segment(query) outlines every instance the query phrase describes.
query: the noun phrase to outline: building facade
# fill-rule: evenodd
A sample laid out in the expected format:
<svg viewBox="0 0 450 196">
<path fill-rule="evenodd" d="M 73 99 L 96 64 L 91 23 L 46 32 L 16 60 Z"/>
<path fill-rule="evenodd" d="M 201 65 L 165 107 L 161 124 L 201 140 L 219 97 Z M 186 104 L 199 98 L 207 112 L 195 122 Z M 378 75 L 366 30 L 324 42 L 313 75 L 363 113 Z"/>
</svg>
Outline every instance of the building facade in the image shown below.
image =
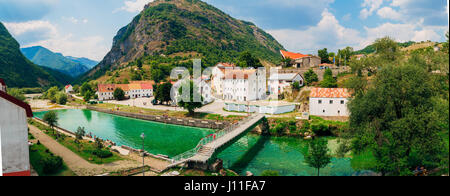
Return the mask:
<svg viewBox="0 0 450 196">
<path fill-rule="evenodd" d="M 272 74 L 269 79 L 268 84 L 269 91 L 271 95 L 279 94 L 277 95 L 279 95 L 283 93 L 287 88 L 292 87 L 292 85 L 296 82 L 298 82 L 300 86 L 304 86 L 304 78 L 298 73 L 292 73 L 282 74 L 278 73 L 276 74 Z"/>
<path fill-rule="evenodd" d="M 266 89 L 266 76 L 265 69 L 234 69 L 232 70 L 226 70 L 225 75 L 223 79 L 223 99 L 230 101 L 250 101 L 261 100 L 265 99 L 267 90 Z"/>
<path fill-rule="evenodd" d="M 230 69 L 234 69 L 236 66 L 234 64 L 224 63 L 219 63 L 212 69 L 211 86 L 211 87 L 213 90 L 213 92 L 212 93 L 218 96 L 222 96 L 223 94 L 223 88 L 224 82 L 223 80 L 225 76 L 225 70 Z"/>
<path fill-rule="evenodd" d="M 1 160 L 0 169 L 1 167 L 0 175 L 7 176 L 30 176 L 29 148 L 28 141 L 28 133 L 27 118 L 33 117 L 31 107 L 27 104 L 6 93 L 6 85 L 3 80 L 0 79 L 0 162 Z"/>
<path fill-rule="evenodd" d="M 321 116 L 340 117 L 338 116 L 348 117 L 350 114 L 348 110 L 347 105 L 350 100 L 351 96 L 348 89 L 340 88 L 312 88 L 310 96 L 310 104 L 309 102 L 310 110 L 310 115 Z"/>
<path fill-rule="evenodd" d="M 114 94 L 115 89 L 119 88 L 123 90 L 125 93 L 125 97 L 133 99 L 138 98 L 142 98 L 146 97 L 148 98 L 153 96 L 153 84 L 155 84 L 151 82 L 139 81 L 133 81 L 129 83 L 131 84 L 100 84 L 99 83 L 97 93 L 99 102 L 100 101 L 113 100 L 115 99 Z"/>
<path fill-rule="evenodd" d="M 295 53 L 282 50 L 280 52 L 283 58 L 286 59 L 288 58 L 292 60 L 291 64 L 292 64 L 294 68 L 308 68 L 317 67 L 321 62 L 321 58 L 317 56 L 300 54 L 301 53 Z"/>
</svg>

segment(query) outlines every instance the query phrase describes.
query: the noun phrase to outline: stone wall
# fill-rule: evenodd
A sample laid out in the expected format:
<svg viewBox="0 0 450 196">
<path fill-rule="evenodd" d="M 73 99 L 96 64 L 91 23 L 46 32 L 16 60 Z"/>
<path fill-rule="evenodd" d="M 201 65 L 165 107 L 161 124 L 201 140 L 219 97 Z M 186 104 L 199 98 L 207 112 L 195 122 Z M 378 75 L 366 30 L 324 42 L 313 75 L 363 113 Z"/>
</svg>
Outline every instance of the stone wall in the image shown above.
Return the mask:
<svg viewBox="0 0 450 196">
<path fill-rule="evenodd" d="M 118 111 L 114 111 L 110 109 L 106 109 L 89 106 L 88 105 L 87 109 L 105 113 L 116 115 L 133 118 L 163 123 L 194 127 L 212 129 L 220 130 L 225 128 L 229 126 L 231 124 L 228 122 L 219 122 L 212 120 L 205 120 L 189 118 L 184 118 L 170 117 L 151 115 L 133 113 Z"/>
</svg>

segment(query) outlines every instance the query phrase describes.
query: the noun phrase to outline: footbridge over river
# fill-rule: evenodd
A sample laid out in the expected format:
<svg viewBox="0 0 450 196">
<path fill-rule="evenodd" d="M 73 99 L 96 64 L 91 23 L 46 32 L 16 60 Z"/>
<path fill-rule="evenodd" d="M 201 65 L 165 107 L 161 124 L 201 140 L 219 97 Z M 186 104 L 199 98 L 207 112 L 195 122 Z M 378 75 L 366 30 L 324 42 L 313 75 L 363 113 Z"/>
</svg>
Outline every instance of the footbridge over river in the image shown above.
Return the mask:
<svg viewBox="0 0 450 196">
<path fill-rule="evenodd" d="M 176 156 L 172 158 L 172 164 L 168 168 L 174 167 L 186 163 L 191 162 L 198 163 L 202 163 L 206 164 L 215 155 L 219 153 L 244 136 L 248 132 L 257 126 L 265 116 L 262 114 L 254 114 L 240 121 L 239 123 L 231 125 L 231 126 L 225 129 L 210 135 L 202 139 L 197 146 L 193 149 L 180 155 Z"/>
</svg>

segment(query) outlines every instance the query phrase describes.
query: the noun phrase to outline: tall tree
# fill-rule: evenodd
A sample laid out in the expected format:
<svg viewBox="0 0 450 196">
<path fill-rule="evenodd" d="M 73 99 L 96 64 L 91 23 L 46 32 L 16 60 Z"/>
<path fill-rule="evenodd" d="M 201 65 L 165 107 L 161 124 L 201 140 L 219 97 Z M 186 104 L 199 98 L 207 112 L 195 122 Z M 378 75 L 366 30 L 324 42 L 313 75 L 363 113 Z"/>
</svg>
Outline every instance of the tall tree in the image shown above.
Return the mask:
<svg viewBox="0 0 450 196">
<path fill-rule="evenodd" d="M 124 100 L 125 98 L 125 91 L 124 93 L 123 89 L 120 88 L 116 88 L 113 93 L 113 95 L 115 99 L 121 101 L 119 100 Z"/>
<path fill-rule="evenodd" d="M 157 88 L 155 98 L 160 101 L 162 102 L 166 102 L 166 104 L 169 104 L 170 101 L 172 101 L 171 96 L 171 90 L 173 85 L 169 82 L 167 82 L 157 86 Z"/>
<path fill-rule="evenodd" d="M 349 104 L 351 132 L 355 135 L 351 147 L 358 153 L 368 150 L 373 152 L 376 162 L 375 170 L 385 175 L 411 175 L 412 168 L 419 166 L 425 166 L 429 168 L 436 168 L 446 155 L 448 160 L 448 149 L 445 153 L 444 139 L 440 136 L 444 130 L 440 125 L 435 99 L 438 91 L 432 82 L 431 75 L 425 67 L 399 64 L 401 65 L 387 65 L 378 73 L 370 86 L 356 93 L 353 99 Z"/>
<path fill-rule="evenodd" d="M 329 150 L 327 144 L 327 140 L 323 139 L 316 139 L 312 141 L 311 141 L 308 152 L 305 156 L 305 160 L 304 160 L 309 166 L 317 169 L 317 175 L 320 176 L 320 170 L 321 168 L 325 168 L 330 162 L 331 164 L 331 154 L 330 156 L 328 152 Z"/>
<path fill-rule="evenodd" d="M 325 48 L 321 50 L 318 50 L 318 54 L 321 59 L 321 63 L 331 63 L 329 59 L 329 54 L 327 50 L 327 48 Z"/>
<path fill-rule="evenodd" d="M 196 86 L 192 80 L 183 84 L 179 90 L 179 97 L 176 99 L 181 101 L 177 102 L 179 106 L 187 110 L 188 110 L 190 116 L 193 116 L 195 112 L 195 109 L 199 108 L 203 106 L 202 102 L 195 101 L 194 102 L 194 97 L 198 96 L 199 97 L 201 98 L 201 101 L 205 100 L 199 92 L 199 88 Z M 183 92 L 183 88 L 190 88 L 189 92 L 186 96 Z"/>
<path fill-rule="evenodd" d="M 56 112 L 54 111 L 50 111 L 46 113 L 45 114 L 43 118 L 43 119 L 50 127 L 53 131 L 53 135 L 55 133 L 54 128 L 56 126 L 57 126 L 58 117 Z"/>
</svg>

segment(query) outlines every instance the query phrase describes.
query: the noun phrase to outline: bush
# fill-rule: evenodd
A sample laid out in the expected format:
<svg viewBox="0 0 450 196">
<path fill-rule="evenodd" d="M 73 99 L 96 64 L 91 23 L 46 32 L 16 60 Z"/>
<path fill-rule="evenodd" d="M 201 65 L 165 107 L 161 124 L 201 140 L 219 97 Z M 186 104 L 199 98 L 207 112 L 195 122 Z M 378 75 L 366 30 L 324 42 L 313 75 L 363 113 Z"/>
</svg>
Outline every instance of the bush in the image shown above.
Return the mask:
<svg viewBox="0 0 450 196">
<path fill-rule="evenodd" d="M 111 152 L 108 150 L 94 150 L 92 154 L 100 158 L 108 158 L 113 156 L 112 152 Z"/>
<path fill-rule="evenodd" d="M 46 157 L 43 159 L 42 160 L 43 168 L 43 172 L 47 174 L 51 174 L 55 173 L 59 171 L 63 165 L 63 161 L 61 157 L 57 156 L 53 156 L 51 155 L 47 157 Z"/>
<path fill-rule="evenodd" d="M 65 105 L 67 103 L 67 99 L 68 99 L 66 94 L 61 92 L 59 93 L 55 96 L 56 98 L 56 102 L 61 105 Z"/>
<path fill-rule="evenodd" d="M 331 135 L 330 129 L 329 126 L 328 126 L 324 124 L 313 124 L 315 125 L 311 125 L 311 128 L 312 132 L 319 136 L 327 136 Z"/>
</svg>

